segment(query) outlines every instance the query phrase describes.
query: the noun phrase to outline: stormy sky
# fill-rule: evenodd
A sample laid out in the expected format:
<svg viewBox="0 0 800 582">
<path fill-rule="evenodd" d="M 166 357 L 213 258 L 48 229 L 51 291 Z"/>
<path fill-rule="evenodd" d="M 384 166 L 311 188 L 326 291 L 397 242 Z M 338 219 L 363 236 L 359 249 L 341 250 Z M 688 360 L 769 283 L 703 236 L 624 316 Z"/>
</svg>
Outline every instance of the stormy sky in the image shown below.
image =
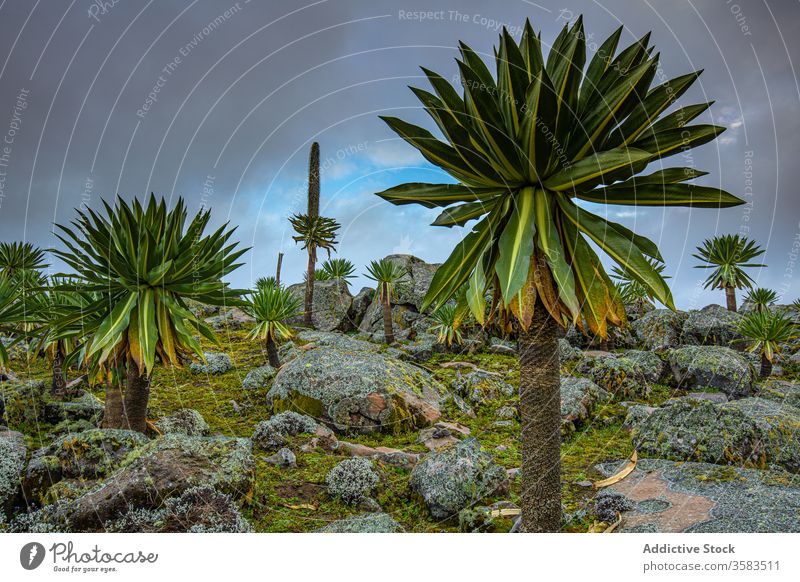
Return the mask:
<svg viewBox="0 0 800 582">
<path fill-rule="evenodd" d="M 622 41 L 626 45 L 651 29 L 666 79 L 700 68 L 705 72 L 679 103 L 716 102 L 700 120 L 729 127 L 719 140 L 692 151 L 691 165 L 711 173 L 699 182 L 724 188 L 748 200 L 748 205 L 726 210 L 609 208 L 608 216 L 655 240 L 662 249 L 678 307 L 690 308 L 724 300 L 721 292 L 701 289 L 704 271 L 694 268 L 693 248 L 714 233 L 742 233 L 765 245 L 768 268 L 754 271 L 757 284 L 778 290 L 787 302 L 799 295 L 800 206 L 798 202 L 800 121 L 800 92 L 794 64 L 800 54 L 800 6 L 796 1 L 694 0 L 588 1 L 356 0 L 182 1 L 0 0 L 0 231 L 0 240 L 28 240 L 45 247 L 58 246 L 52 223 L 67 223 L 80 205 L 98 206 L 100 199 L 156 193 L 172 199 L 183 195 L 193 211 L 210 205 L 214 222 L 238 225 L 238 240 L 253 249 L 246 255 L 247 265 L 229 277 L 235 286 L 249 286 L 256 277 L 274 273 L 277 252 L 284 251 L 284 280 L 300 281 L 305 254 L 295 245 L 286 216 L 305 209 L 308 150 L 312 141 L 320 141 L 322 156 L 322 211 L 343 223 L 339 253 L 359 266 L 391 253 L 411 253 L 431 262 L 442 261 L 465 232 L 428 226 L 437 213 L 409 206 L 393 208 L 373 193 L 406 181 L 444 182 L 449 179 L 393 134 L 377 116 L 394 115 L 433 128 L 407 85 L 425 86 L 420 64 L 451 78 L 456 74 L 456 43 L 461 39 L 488 58 L 503 24 L 516 36 L 528 16 L 548 47 L 565 21 L 584 14 L 590 54 L 620 23 L 625 25 Z"/>
</svg>

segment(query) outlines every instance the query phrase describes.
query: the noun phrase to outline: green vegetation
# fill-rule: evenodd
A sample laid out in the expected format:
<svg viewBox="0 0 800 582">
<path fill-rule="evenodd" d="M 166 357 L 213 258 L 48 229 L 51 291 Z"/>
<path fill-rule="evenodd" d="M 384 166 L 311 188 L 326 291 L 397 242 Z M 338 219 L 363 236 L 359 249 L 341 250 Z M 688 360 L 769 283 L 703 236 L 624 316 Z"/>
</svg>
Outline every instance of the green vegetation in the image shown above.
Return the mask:
<svg viewBox="0 0 800 582">
<path fill-rule="evenodd" d="M 660 117 L 699 77 L 699 71 L 683 75 L 650 89 L 660 57 L 649 44 L 649 34 L 617 54 L 622 27 L 602 43 L 587 67 L 584 24 L 581 17 L 571 26 L 563 27 L 545 60 L 540 38 L 527 21 L 519 43 L 504 29 L 495 53 L 496 78 L 477 53 L 461 42 L 458 64 L 464 96 L 442 76 L 423 68 L 435 92 L 412 89 L 445 138 L 394 117 L 383 117 L 388 125 L 427 159 L 450 175 L 456 184 L 405 183 L 377 194 L 394 205 L 413 204 L 444 209 L 433 224 L 450 227 L 477 221 L 435 275 L 422 307 L 445 304 L 464 283 L 469 285 L 468 302 L 477 321 L 484 324 L 487 290 L 493 289 L 492 314 L 497 315 L 507 331 L 517 326 L 522 375 L 520 397 L 524 443 L 535 454 L 522 461 L 523 490 L 529 492 L 522 500 L 522 531 L 554 531 L 560 527 L 561 505 L 558 435 L 560 430 L 557 328 L 571 323 L 604 339 L 609 325 L 620 326 L 626 321 L 621 298 L 589 243 L 593 242 L 656 299 L 674 310 L 670 288 L 648 258 L 664 262 L 655 243 L 576 205 L 574 198 L 601 204 L 721 208 L 744 203 L 723 190 L 686 183 L 704 173 L 691 168 L 666 168 L 645 176 L 639 175 L 650 163 L 714 140 L 725 128 L 688 122 L 708 108 L 710 103 L 686 107 Z"/>
<path fill-rule="evenodd" d="M 646 308 L 654 306 L 655 297 L 651 290 L 646 286 L 639 282 L 636 276 L 623 268 L 617 266 L 613 266 L 611 276 L 618 282 L 617 287 L 622 300 L 624 304 L 632 306 L 641 311 Z M 670 278 L 664 275 L 665 265 L 661 262 L 648 256 L 647 260 L 655 272 L 665 279 Z"/>
<path fill-rule="evenodd" d="M 764 310 L 756 310 L 745 315 L 741 321 L 739 331 L 750 343 L 747 351 L 760 353 L 761 361 L 760 374 L 762 378 L 769 377 L 772 372 L 774 355 L 781 352 L 783 345 L 791 341 L 797 337 L 797 326 L 793 320 L 780 313 L 774 313 Z"/>
<path fill-rule="evenodd" d="M 737 234 L 718 236 L 705 240 L 693 257 L 706 263 L 695 268 L 714 269 L 704 283 L 705 288 L 724 289 L 726 294 L 727 309 L 731 311 L 737 311 L 735 290 L 752 287 L 753 281 L 745 269 L 750 268 L 763 267 L 767 265 L 752 263 L 751 261 L 765 252 L 755 242 Z"/>
<path fill-rule="evenodd" d="M 774 290 L 762 288 L 758 288 L 750 291 L 745 300 L 746 302 L 751 304 L 753 308 L 758 311 L 764 311 L 769 310 L 770 306 L 774 305 L 778 299 L 778 295 Z"/>
<path fill-rule="evenodd" d="M 301 300 L 289 290 L 275 286 L 267 286 L 259 289 L 249 297 L 247 309 L 256 321 L 256 325 L 247 337 L 259 339 L 265 342 L 270 365 L 277 369 L 281 366 L 277 346 L 280 342 L 290 339 L 293 335 L 293 330 L 284 322 L 301 314 Z"/>
<path fill-rule="evenodd" d="M 391 345 L 395 340 L 393 330 L 391 303 L 397 285 L 406 274 L 403 268 L 396 263 L 384 258 L 378 261 L 372 261 L 368 267 L 366 276 L 378 284 L 378 290 L 379 300 L 382 306 L 383 312 L 384 337 L 385 343 Z"/>
<path fill-rule="evenodd" d="M 322 273 L 330 280 L 340 280 L 346 282 L 350 279 L 355 278 L 355 273 L 356 269 L 354 264 L 349 260 L 342 258 L 333 258 L 325 261 L 322 265 Z"/>
</svg>

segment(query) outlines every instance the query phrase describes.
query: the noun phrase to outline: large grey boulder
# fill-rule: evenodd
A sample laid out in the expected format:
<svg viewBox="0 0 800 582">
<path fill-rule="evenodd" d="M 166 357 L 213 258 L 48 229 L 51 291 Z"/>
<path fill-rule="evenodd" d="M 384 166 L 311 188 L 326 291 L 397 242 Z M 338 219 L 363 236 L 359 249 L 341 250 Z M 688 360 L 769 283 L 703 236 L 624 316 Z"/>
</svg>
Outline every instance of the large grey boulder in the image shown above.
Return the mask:
<svg viewBox="0 0 800 582">
<path fill-rule="evenodd" d="M 643 348 L 660 351 L 675 347 L 679 344 L 685 314 L 666 309 L 654 309 L 632 322 L 632 327 Z"/>
<path fill-rule="evenodd" d="M 765 383 L 760 386 L 756 395 L 762 398 L 773 401 L 779 404 L 784 404 L 800 408 L 800 384 L 798 383 L 781 380 L 772 380 Z"/>
<path fill-rule="evenodd" d="M 50 488 L 64 480 L 91 481 L 106 477 L 118 468 L 124 459 L 135 449 L 147 443 L 148 439 L 142 434 L 135 431 L 116 429 L 93 429 L 81 433 L 64 435 L 54 440 L 51 444 L 36 451 L 32 455 L 25 474 L 23 489 L 26 500 L 29 504 L 45 502 Z"/>
<path fill-rule="evenodd" d="M 136 450 L 128 456 L 118 471 L 89 491 L 63 507 L 60 511 L 70 528 L 76 530 L 91 530 L 100 528 L 107 521 L 125 512 L 130 505 L 143 509 L 157 509 L 167 499 L 196 486 L 207 485 L 236 499 L 250 495 L 254 484 L 254 460 L 250 439 L 223 437 L 192 437 L 174 434 L 159 438 Z"/>
<path fill-rule="evenodd" d="M 18 496 L 27 453 L 27 447 L 24 435 L 18 432 L 0 429 L 0 516 L 11 510 Z"/>
<path fill-rule="evenodd" d="M 634 440 L 639 450 L 653 456 L 677 460 L 693 460 L 723 464 L 745 464 L 758 467 L 769 465 L 779 467 L 792 472 L 800 472 L 800 413 L 800 409 L 759 398 L 749 398 L 718 404 L 705 400 L 682 398 L 669 401 L 646 417 L 634 430 Z"/>
<path fill-rule="evenodd" d="M 349 316 L 353 328 L 359 328 L 369 307 L 373 302 L 375 296 L 376 290 L 369 287 L 363 287 L 353 298 L 348 316 Z"/>
<path fill-rule="evenodd" d="M 296 359 L 283 366 L 277 375 L 266 398 L 275 413 L 290 410 L 309 415 L 328 424 L 340 432 L 370 432 L 377 431 L 392 432 L 428 426 L 440 418 L 439 408 L 443 387 L 425 370 L 383 354 L 366 351 L 328 347 L 308 350 Z"/>
<path fill-rule="evenodd" d="M 689 345 L 707 345 L 730 346 L 734 342 L 743 338 L 737 330 L 743 315 L 728 310 L 720 305 L 712 304 L 700 310 L 690 310 L 683 324 L 681 336 L 682 343 Z"/>
<path fill-rule="evenodd" d="M 325 281 L 315 281 L 314 288 L 312 318 L 316 329 L 322 331 L 347 331 L 353 328 L 349 313 L 353 299 L 346 282 L 339 280 L 329 280 Z M 305 294 L 305 283 L 299 283 L 286 288 L 303 302 Z M 301 315 L 288 321 L 292 325 L 299 325 L 303 323 L 303 316 Z"/>
<path fill-rule="evenodd" d="M 440 451 L 431 453 L 415 466 L 412 472 L 410 484 L 413 490 L 421 496 L 435 519 L 445 519 L 457 516 L 458 512 L 503 488 L 507 483 L 507 472 L 494 462 L 490 454 L 482 451 L 477 439 L 469 438 Z"/>
<path fill-rule="evenodd" d="M 514 395 L 514 388 L 506 382 L 501 374 L 480 369 L 474 369 L 464 374 L 459 371 L 451 383 L 452 390 L 459 396 L 475 404 L 479 404 L 509 398 Z"/>
<path fill-rule="evenodd" d="M 639 364 L 634 360 L 623 357 L 619 358 L 613 357 L 600 357 L 595 359 L 589 373 L 593 381 L 599 386 L 617 397 L 632 398 L 636 397 L 643 398 L 649 395 L 650 387 Z"/>
<path fill-rule="evenodd" d="M 411 305 L 415 310 L 419 312 L 426 294 L 437 269 L 441 265 L 427 263 L 420 259 L 411 255 L 403 254 L 388 255 L 386 259 L 398 265 L 404 270 L 405 274 L 396 287 L 396 295 L 394 303 Z"/>
<path fill-rule="evenodd" d="M 715 346 L 686 346 L 669 351 L 668 360 L 675 385 L 686 390 L 718 390 L 725 393 L 731 399 L 751 394 L 755 378 L 755 370 L 742 354 L 727 347 Z"/>
<path fill-rule="evenodd" d="M 608 399 L 611 395 L 587 378 L 569 377 L 561 377 L 561 396 L 560 407 L 562 423 L 562 432 L 572 432 L 581 424 L 590 418 L 597 404 Z"/>
<path fill-rule="evenodd" d="M 656 353 L 652 351 L 634 350 L 627 350 L 622 355 L 622 357 L 635 363 L 649 383 L 659 383 L 663 381 L 668 371 L 668 367 L 665 361 Z"/>
</svg>

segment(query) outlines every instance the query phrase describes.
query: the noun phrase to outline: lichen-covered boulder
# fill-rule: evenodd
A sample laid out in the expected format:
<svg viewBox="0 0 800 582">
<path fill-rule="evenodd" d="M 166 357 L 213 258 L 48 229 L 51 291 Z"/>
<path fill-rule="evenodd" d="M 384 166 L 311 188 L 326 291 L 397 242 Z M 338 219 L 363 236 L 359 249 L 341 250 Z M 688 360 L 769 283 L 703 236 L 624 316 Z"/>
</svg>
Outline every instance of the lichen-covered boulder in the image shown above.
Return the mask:
<svg viewBox="0 0 800 582">
<path fill-rule="evenodd" d="M 22 381 L 0 382 L 0 422 L 4 422 L 11 428 L 16 428 L 25 425 L 34 425 L 44 420 L 45 396 L 45 385 L 43 381 Z"/>
<path fill-rule="evenodd" d="M 435 335 L 425 333 L 417 335 L 415 339 L 409 343 L 400 345 L 399 348 L 402 352 L 401 359 L 406 359 L 420 362 L 424 362 L 430 359 L 434 353 L 441 353 L 446 351 L 445 345 L 439 343 Z"/>
<path fill-rule="evenodd" d="M 728 310 L 720 305 L 713 304 L 707 306 L 700 310 L 690 310 L 683 324 L 681 336 L 682 343 L 689 345 L 707 345 L 730 346 L 733 342 L 742 338 L 742 335 L 737 331 L 743 315 Z"/>
<path fill-rule="evenodd" d="M 413 468 L 410 484 L 413 490 L 421 496 L 435 519 L 445 519 L 456 516 L 460 510 L 481 500 L 506 486 L 507 476 L 506 470 L 496 464 L 490 455 L 482 450 L 477 440 L 473 438 L 468 438 L 448 448 L 430 454 Z"/>
<path fill-rule="evenodd" d="M 231 497 L 207 485 L 202 485 L 185 490 L 180 496 L 167 499 L 162 507 L 154 509 L 140 508 L 130 505 L 124 516 L 105 522 L 103 530 L 108 533 L 251 533 L 253 529 L 241 513 L 237 504 Z"/>
<path fill-rule="evenodd" d="M 586 378 L 570 377 L 561 377 L 561 400 L 560 404 L 562 424 L 562 431 L 571 432 L 590 417 L 598 403 L 609 398 L 609 394 L 590 380 Z"/>
<path fill-rule="evenodd" d="M 723 392 L 731 398 L 735 398 L 751 394 L 755 378 L 754 369 L 740 353 L 726 347 L 716 346 L 687 346 L 669 351 L 668 359 L 674 382 L 678 387 L 689 390 L 700 390 L 715 389 Z"/>
<path fill-rule="evenodd" d="M 274 451 L 286 444 L 286 437 L 301 434 L 314 434 L 318 428 L 317 422 L 308 416 L 291 411 L 286 411 L 275 415 L 268 420 L 258 424 L 252 437 L 253 445 L 258 448 L 268 451 Z"/>
<path fill-rule="evenodd" d="M 646 397 L 650 391 L 650 387 L 639 364 L 633 360 L 626 358 L 602 357 L 604 358 L 596 358 L 590 372 L 591 379 L 599 386 L 615 396 L 627 398 L 640 397 Z"/>
<path fill-rule="evenodd" d="M 408 304 L 412 306 L 419 312 L 428 289 L 439 265 L 428 263 L 414 256 L 405 254 L 388 255 L 386 259 L 400 266 L 405 273 L 396 286 L 396 294 L 393 304 Z"/>
<path fill-rule="evenodd" d="M 565 338 L 560 338 L 558 341 L 558 348 L 561 364 L 572 362 L 579 362 L 583 356 L 583 351 L 570 344 Z"/>
<path fill-rule="evenodd" d="M 660 358 L 658 354 L 651 351 L 635 350 L 627 350 L 622 354 L 622 358 L 633 361 L 641 371 L 647 381 L 651 383 L 659 383 L 663 381 L 668 370 L 666 362 Z"/>
<path fill-rule="evenodd" d="M 771 380 L 760 386 L 756 395 L 761 398 L 773 401 L 780 404 L 785 404 L 796 408 L 800 408 L 800 384 L 782 380 Z"/>
<path fill-rule="evenodd" d="M 254 368 L 248 372 L 243 380 L 242 385 L 245 389 L 253 390 L 256 389 L 266 387 L 276 374 L 278 372 L 271 366 L 265 365 Z"/>
<path fill-rule="evenodd" d="M 49 489 L 63 480 L 94 480 L 108 476 L 119 467 L 124 459 L 135 449 L 147 443 L 148 439 L 142 434 L 135 431 L 116 429 L 93 429 L 81 433 L 64 435 L 56 439 L 49 445 L 34 452 L 28 465 L 24 479 L 23 490 L 27 503 L 40 503 L 45 501 Z"/>
<path fill-rule="evenodd" d="M 119 470 L 88 492 L 61 508 L 60 514 L 71 529 L 88 531 L 99 528 L 106 522 L 125 512 L 130 505 L 144 509 L 157 509 L 168 499 L 199 485 L 210 486 L 236 499 L 251 497 L 254 481 L 254 460 L 250 439 L 223 437 L 194 437 L 172 434 L 157 439 L 137 449 L 127 456 Z"/>
<path fill-rule="evenodd" d="M 669 401 L 641 422 L 634 431 L 634 440 L 640 450 L 652 456 L 680 460 L 695 460 L 723 464 L 746 464 L 759 467 L 774 466 L 796 473 L 800 472 L 800 413 L 800 409 L 760 398 L 749 398 L 717 404 L 704 400 L 682 398 Z"/>
<path fill-rule="evenodd" d="M 192 362 L 189 367 L 191 371 L 196 374 L 206 374 L 217 375 L 226 373 L 234 369 L 233 363 L 229 355 L 222 353 L 207 352 L 203 354 L 207 363 L 197 362 Z"/>
<path fill-rule="evenodd" d="M 306 343 L 305 348 L 332 348 L 345 350 L 360 351 L 379 352 L 381 347 L 368 341 L 338 332 L 327 332 L 315 330 L 304 330 L 297 335 L 297 339 L 301 342 Z"/>
<path fill-rule="evenodd" d="M 316 531 L 322 533 L 396 533 L 403 532 L 402 526 L 389 515 L 385 513 L 366 513 L 345 519 L 334 521 Z"/>
<path fill-rule="evenodd" d="M 85 392 L 76 398 L 71 400 L 57 401 L 50 401 L 45 404 L 45 421 L 54 424 L 62 422 L 67 422 L 86 421 L 96 426 L 98 425 L 103 413 L 104 407 L 103 403 L 95 396 L 89 392 Z"/>
<path fill-rule="evenodd" d="M 500 374 L 479 369 L 474 369 L 464 374 L 458 373 L 451 383 L 452 390 L 461 397 L 475 404 L 479 404 L 513 396 L 514 388 L 504 380 Z"/>
<path fill-rule="evenodd" d="M 440 418 L 440 403 L 443 387 L 425 370 L 393 358 L 371 352 L 326 348 L 310 350 L 286 365 L 279 371 L 267 396 L 267 400 L 275 412 L 292 410 L 309 415 L 328 424 L 340 432 L 394 432 L 428 426 Z"/>
<path fill-rule="evenodd" d="M 208 424 L 198 411 L 184 408 L 177 411 L 169 416 L 160 418 L 155 424 L 156 428 L 163 434 L 183 434 L 189 436 L 207 436 L 210 432 L 210 428 Z"/>
<path fill-rule="evenodd" d="M 315 281 L 314 286 L 312 318 L 316 330 L 323 331 L 347 331 L 353 328 L 349 314 L 353 299 L 346 282 L 342 280 L 325 280 L 321 281 Z M 290 285 L 287 289 L 304 302 L 305 290 L 305 283 Z M 287 321 L 291 325 L 300 325 L 304 322 L 302 314 Z"/>
<path fill-rule="evenodd" d="M 372 461 L 365 458 L 352 458 L 340 462 L 327 474 L 326 479 L 329 494 L 333 497 L 338 498 L 348 504 L 357 504 L 368 498 L 373 490 L 380 480 L 379 476 L 373 467 Z"/>
<path fill-rule="evenodd" d="M 245 325 L 251 324 L 255 322 L 255 318 L 246 313 L 241 309 L 236 306 L 231 308 L 220 308 L 218 314 L 205 319 L 205 322 L 213 328 L 218 330 L 222 329 L 235 330 L 242 328 Z"/>
<path fill-rule="evenodd" d="M 667 309 L 654 309 L 632 322 L 632 327 L 638 340 L 645 349 L 658 351 L 676 347 L 679 342 L 685 314 Z"/>
<path fill-rule="evenodd" d="M 18 432 L 0 429 L 0 517 L 9 512 L 18 496 L 27 453 L 27 447 L 24 435 Z"/>
</svg>

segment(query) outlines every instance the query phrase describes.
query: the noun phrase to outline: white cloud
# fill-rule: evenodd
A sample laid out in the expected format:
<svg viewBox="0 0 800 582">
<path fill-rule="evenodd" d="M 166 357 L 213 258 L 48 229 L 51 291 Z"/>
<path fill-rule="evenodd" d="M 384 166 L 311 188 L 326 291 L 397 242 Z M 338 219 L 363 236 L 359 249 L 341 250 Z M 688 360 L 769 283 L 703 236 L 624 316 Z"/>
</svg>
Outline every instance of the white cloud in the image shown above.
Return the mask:
<svg viewBox="0 0 800 582">
<path fill-rule="evenodd" d="M 402 140 L 398 139 L 371 143 L 366 150 L 367 159 L 373 164 L 380 167 L 415 167 L 426 163 L 424 159 L 417 150 Z"/>
</svg>

